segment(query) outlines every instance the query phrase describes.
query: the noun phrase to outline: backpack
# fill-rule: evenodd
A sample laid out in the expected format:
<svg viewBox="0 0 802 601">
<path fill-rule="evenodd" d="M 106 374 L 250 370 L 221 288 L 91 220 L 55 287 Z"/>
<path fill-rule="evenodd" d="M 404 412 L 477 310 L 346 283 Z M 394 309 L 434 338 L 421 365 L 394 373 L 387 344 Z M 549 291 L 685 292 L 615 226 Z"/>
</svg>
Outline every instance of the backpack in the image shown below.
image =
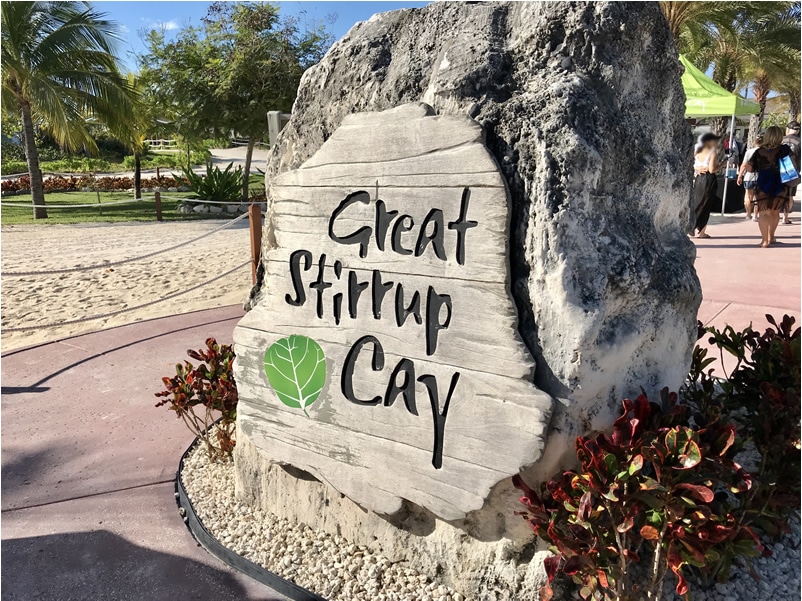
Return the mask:
<svg viewBox="0 0 802 601">
<path fill-rule="evenodd" d="M 753 171 L 757 173 L 756 184 L 756 188 L 773 198 L 781 194 L 784 190 L 786 186 L 782 181 L 779 165 L 779 161 L 782 157 L 787 156 L 789 149 L 780 148 L 773 162 L 764 162 L 761 169 L 758 151 L 753 154 L 750 161 Z"/>
<path fill-rule="evenodd" d="M 783 140 L 783 144 L 787 145 L 791 151 L 791 155 L 795 158 L 797 166 L 799 168 L 800 158 L 801 157 L 800 150 L 801 150 L 800 145 L 799 136 L 786 136 Z"/>
</svg>

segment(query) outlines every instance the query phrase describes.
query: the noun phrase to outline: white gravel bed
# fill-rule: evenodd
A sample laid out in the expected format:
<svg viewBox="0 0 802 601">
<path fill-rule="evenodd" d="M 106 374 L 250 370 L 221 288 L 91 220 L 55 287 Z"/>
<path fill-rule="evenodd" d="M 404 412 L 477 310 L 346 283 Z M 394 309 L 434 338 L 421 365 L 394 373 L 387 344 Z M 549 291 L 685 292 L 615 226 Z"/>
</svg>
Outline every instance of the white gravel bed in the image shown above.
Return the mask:
<svg viewBox="0 0 802 601">
<path fill-rule="evenodd" d="M 296 524 L 242 504 L 235 499 L 233 461 L 220 459 L 211 461 L 202 447 L 197 445 L 186 458 L 181 476 L 188 495 L 198 516 L 211 534 L 232 551 L 295 583 L 332 601 L 465 601 L 465 597 L 429 577 L 350 542 L 342 537 L 330 535 L 323 531 L 310 528 L 303 524 Z"/>
<path fill-rule="evenodd" d="M 223 544 L 236 553 L 301 586 L 333 601 L 464 601 L 465 597 L 432 579 L 349 541 L 300 524 L 294 524 L 238 502 L 234 495 L 233 460 L 210 460 L 202 446 L 196 446 L 185 459 L 182 479 L 197 514 L 209 531 Z M 772 556 L 753 558 L 751 564 L 757 581 L 744 566 L 733 565 L 729 582 L 716 584 L 706 591 L 698 589 L 691 583 L 691 598 L 696 601 L 800 601 L 800 523 L 798 514 L 791 522 L 790 531 L 777 543 L 771 545 Z M 668 601 L 681 601 L 674 591 L 674 583 L 670 573 L 666 579 L 664 598 Z"/>
</svg>

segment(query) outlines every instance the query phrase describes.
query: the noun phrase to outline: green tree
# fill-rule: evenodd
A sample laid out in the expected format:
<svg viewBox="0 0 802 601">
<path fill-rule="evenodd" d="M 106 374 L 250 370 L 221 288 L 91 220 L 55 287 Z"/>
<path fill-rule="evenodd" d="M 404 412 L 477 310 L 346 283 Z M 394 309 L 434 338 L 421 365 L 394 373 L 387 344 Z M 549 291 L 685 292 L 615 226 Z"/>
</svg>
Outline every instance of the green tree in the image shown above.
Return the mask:
<svg viewBox="0 0 802 601">
<path fill-rule="evenodd" d="M 752 93 L 756 102 L 760 105 L 760 113 L 750 118 L 749 138 L 752 144 L 764 122 L 767 101 L 771 92 L 780 90 L 784 87 L 795 87 L 797 102 L 799 97 L 800 63 L 800 6 L 798 2 L 764 2 L 762 7 L 763 11 L 749 14 L 742 24 L 744 42 L 743 59 L 741 69 L 742 79 L 751 81 Z"/>
<path fill-rule="evenodd" d="M 160 124 L 161 134 L 178 138 L 187 151 L 187 168 L 191 169 L 190 151 L 207 138 L 224 133 L 224 127 L 219 118 L 219 113 L 210 98 L 216 84 L 208 78 L 207 65 L 214 59 L 214 47 L 204 43 L 202 30 L 195 27 L 185 27 L 169 42 L 164 29 L 154 29 L 143 33 L 144 41 L 149 51 L 139 57 L 139 80 L 144 101 L 148 105 Z"/>
<path fill-rule="evenodd" d="M 180 31 L 173 42 L 166 42 L 164 32 L 152 31 L 147 34 L 148 53 L 141 58 L 141 72 L 158 98 L 157 103 L 175 124 L 176 131 L 190 141 L 227 136 L 235 132 L 249 139 L 244 172 L 243 199 L 247 201 L 250 165 L 255 144 L 268 136 L 267 112 L 273 110 L 290 111 L 303 71 L 320 59 L 332 40 L 322 24 L 304 27 L 296 18 L 280 18 L 278 7 L 267 3 L 240 3 L 216 2 L 211 5 L 203 19 L 201 28 L 187 27 Z"/>
<path fill-rule="evenodd" d="M 98 151 L 95 142 L 88 130 L 87 119 L 93 118 L 108 125 L 112 129 L 122 129 L 130 120 L 136 98 L 119 71 L 114 51 L 117 34 L 116 26 L 88 4 L 76 2 L 2 2 L 1 30 L 2 103 L 5 110 L 18 113 L 22 122 L 24 144 L 30 179 L 35 218 L 47 218 L 42 178 L 35 139 L 36 127 L 50 132 L 60 146 L 73 150 L 85 148 L 90 152 Z"/>
<path fill-rule="evenodd" d="M 695 64 L 699 54 L 703 52 L 712 45 L 725 33 L 733 33 L 733 24 L 748 3 L 733 1 L 660 1 L 659 5 L 667 21 L 671 32 L 680 53 L 684 54 Z"/>
<path fill-rule="evenodd" d="M 750 138 L 754 138 L 764 118 L 766 102 L 771 91 L 785 88 L 790 91 L 789 100 L 799 102 L 798 86 L 800 69 L 800 4 L 794 1 L 748 2 L 704 2 L 660 2 L 661 7 L 680 51 L 702 69 L 707 70 L 712 67 L 712 79 L 731 93 L 750 86 L 755 100 L 761 106 L 761 113 L 750 120 Z M 721 135 L 726 128 L 727 118 L 711 119 L 711 128 Z"/>
</svg>

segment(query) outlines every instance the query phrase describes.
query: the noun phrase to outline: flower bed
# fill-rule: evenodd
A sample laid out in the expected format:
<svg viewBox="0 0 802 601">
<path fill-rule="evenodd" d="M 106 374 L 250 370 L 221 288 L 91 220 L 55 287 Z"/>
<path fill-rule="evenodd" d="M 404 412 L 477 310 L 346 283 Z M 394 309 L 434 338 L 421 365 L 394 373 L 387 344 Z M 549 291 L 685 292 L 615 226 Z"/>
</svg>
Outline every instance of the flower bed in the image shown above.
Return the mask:
<svg viewBox="0 0 802 601">
<path fill-rule="evenodd" d="M 64 192 L 85 190 L 114 191 L 126 191 L 134 188 L 134 178 L 110 176 L 95 178 L 85 176 L 51 176 L 43 179 L 44 192 Z M 143 191 L 148 190 L 160 189 L 167 190 L 171 188 L 175 191 L 187 191 L 186 181 L 180 178 L 162 176 L 162 177 L 141 178 L 141 187 Z M 30 179 L 28 175 L 2 181 L 1 188 L 3 195 L 26 194 L 30 193 Z"/>
</svg>

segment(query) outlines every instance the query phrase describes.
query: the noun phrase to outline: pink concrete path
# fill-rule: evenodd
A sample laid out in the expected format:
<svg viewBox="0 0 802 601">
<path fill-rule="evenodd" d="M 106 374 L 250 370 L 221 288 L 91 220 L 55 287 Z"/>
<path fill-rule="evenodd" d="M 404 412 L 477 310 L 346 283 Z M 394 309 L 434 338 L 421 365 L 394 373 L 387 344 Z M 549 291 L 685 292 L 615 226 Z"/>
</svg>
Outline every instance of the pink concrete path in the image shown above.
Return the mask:
<svg viewBox="0 0 802 601">
<path fill-rule="evenodd" d="M 154 407 L 162 376 L 174 372 L 173 363 L 184 358 L 187 348 L 201 348 L 209 335 L 230 343 L 235 322 L 243 315 L 240 307 L 226 307 L 124 326 L 7 353 L 2 356 L 2 599 L 26 601 L 145 600 L 254 600 L 265 601 L 283 599 L 280 595 L 227 568 L 195 543 L 178 514 L 174 498 L 173 481 L 180 456 L 193 437 L 167 409 Z"/>
<path fill-rule="evenodd" d="M 792 216 L 793 225 L 779 225 L 777 231 L 777 244 L 768 248 L 761 248 L 758 224 L 741 216 L 713 216 L 708 230 L 710 239 L 694 239 L 697 249 L 696 269 L 702 285 L 703 301 L 699 311 L 699 318 L 704 324 L 722 328 L 728 324 L 739 330 L 751 324 L 756 330 L 763 331 L 768 325 L 764 315 L 771 314 L 779 320 L 785 313 L 795 317 L 799 326 L 802 301 L 801 288 L 802 252 L 800 248 L 800 227 L 799 202 Z M 735 363 L 725 356 L 725 367 L 728 371 Z"/>
<path fill-rule="evenodd" d="M 187 347 L 200 348 L 208 335 L 227 343 L 242 312 L 238 307 L 227 307 L 128 325 L 3 354 L 2 360 L 2 600 L 78 600 L 88 599 L 175 600 L 279 600 L 277 594 L 226 568 L 196 545 L 177 514 L 172 484 L 179 457 L 193 437 L 165 408 L 153 408 L 161 376 L 171 373 L 175 362 L 184 358 Z M 740 218 L 714 218 L 709 229 L 712 239 L 695 240 L 698 250 L 697 268 L 705 296 L 699 315 L 706 324 L 763 327 L 765 313 L 800 315 L 800 226 L 780 226 L 776 248 L 759 249 L 756 224 Z"/>
</svg>

